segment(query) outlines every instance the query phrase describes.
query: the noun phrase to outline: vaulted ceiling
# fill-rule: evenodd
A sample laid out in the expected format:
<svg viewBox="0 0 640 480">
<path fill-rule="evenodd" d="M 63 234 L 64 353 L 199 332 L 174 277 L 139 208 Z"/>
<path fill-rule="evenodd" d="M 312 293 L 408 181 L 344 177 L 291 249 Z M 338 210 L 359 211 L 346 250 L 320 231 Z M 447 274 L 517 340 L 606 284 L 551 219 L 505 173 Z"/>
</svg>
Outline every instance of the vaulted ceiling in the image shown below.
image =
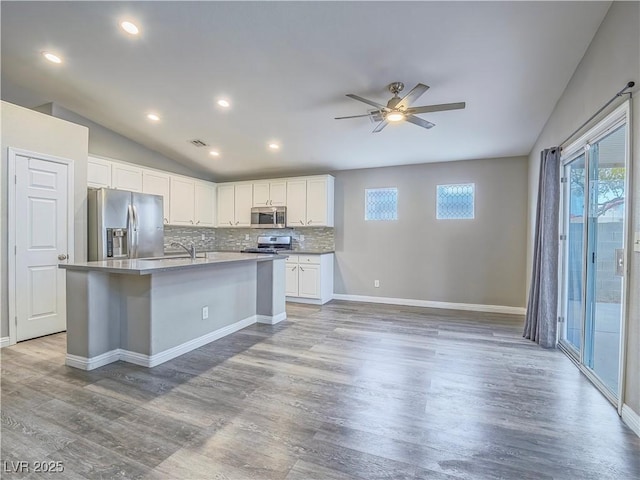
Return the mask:
<svg viewBox="0 0 640 480">
<path fill-rule="evenodd" d="M 528 154 L 606 13 L 611 2 L 2 2 L 2 99 L 31 108 L 52 101 L 186 165 L 195 165 L 216 180 L 441 161 L 524 155 Z M 384 104 L 391 96 L 385 86 L 399 80 L 406 85 L 405 93 L 419 81 L 432 87 L 415 103 L 421 105 L 466 101 L 467 109 L 419 115 L 437 125 L 429 131 L 407 123 L 390 125 L 380 133 L 371 133 L 375 125 L 367 118 L 337 120 L 333 117 L 367 113 L 369 107 L 344 96 L 350 92 Z M 118 25 L 126 18 L 140 26 L 139 36 L 129 36 Z M 42 51 L 52 51 L 64 59 L 60 65 L 44 60 Z M 196 148 L 188 141 L 202 139 L 210 147 Z M 226 110 L 215 103 L 223 97 L 232 105 Z M 152 111 L 161 118 L 155 123 L 145 117 Z M 273 141 L 282 147 L 276 152 L 267 147 Z M 220 151 L 217 158 L 208 153 L 213 149 Z"/>
</svg>

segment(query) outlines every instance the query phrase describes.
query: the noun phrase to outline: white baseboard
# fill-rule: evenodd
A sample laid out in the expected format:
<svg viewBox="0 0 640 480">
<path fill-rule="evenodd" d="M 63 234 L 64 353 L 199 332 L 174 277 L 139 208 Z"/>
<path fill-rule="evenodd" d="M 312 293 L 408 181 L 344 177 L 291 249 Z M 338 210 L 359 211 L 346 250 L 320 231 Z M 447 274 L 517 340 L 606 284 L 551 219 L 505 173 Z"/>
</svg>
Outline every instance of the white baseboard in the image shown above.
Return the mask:
<svg viewBox="0 0 640 480">
<path fill-rule="evenodd" d="M 257 315 L 253 315 L 244 319 L 219 329 L 197 338 L 153 355 L 147 355 L 122 349 L 118 349 L 110 351 L 95 357 L 87 358 L 69 354 L 66 355 L 66 365 L 85 370 L 91 370 L 119 360 L 150 368 L 156 366 L 237 331 L 255 323 L 257 319 Z"/>
<path fill-rule="evenodd" d="M 631 429 L 635 433 L 640 437 L 640 415 L 632 410 L 628 405 L 624 404 L 622 408 L 621 416 L 623 420 Z"/>
<path fill-rule="evenodd" d="M 1 337 L 0 340 L 0 348 L 4 348 L 5 347 L 10 346 L 10 337 Z"/>
<path fill-rule="evenodd" d="M 340 294 L 334 294 L 332 299 L 358 302 L 377 303 L 408 306 L 426 307 L 431 308 L 458 310 L 522 315 L 526 314 L 526 309 L 522 307 L 477 304 L 455 303 L 423 300 L 386 297 Z"/>
<path fill-rule="evenodd" d="M 269 324 L 273 325 L 278 323 L 286 319 L 287 317 L 286 312 L 282 312 L 282 313 L 273 316 L 263 315 L 256 315 L 256 319 L 257 323 L 265 324 Z"/>
<path fill-rule="evenodd" d="M 116 361 L 120 360 L 120 349 L 114 349 L 116 350 L 109 351 L 95 357 L 87 358 L 66 353 L 66 365 L 72 367 L 84 370 L 92 370 Z"/>
</svg>

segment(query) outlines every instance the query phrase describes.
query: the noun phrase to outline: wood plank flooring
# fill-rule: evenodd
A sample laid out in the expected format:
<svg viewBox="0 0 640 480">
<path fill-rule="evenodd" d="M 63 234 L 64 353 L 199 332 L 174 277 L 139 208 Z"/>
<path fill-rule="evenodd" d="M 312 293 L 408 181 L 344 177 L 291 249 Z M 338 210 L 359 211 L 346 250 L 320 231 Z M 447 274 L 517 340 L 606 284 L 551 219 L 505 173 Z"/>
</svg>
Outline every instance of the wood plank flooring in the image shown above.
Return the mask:
<svg viewBox="0 0 640 480">
<path fill-rule="evenodd" d="M 44 337 L 1 350 L 1 455 L 4 478 L 281 479 L 285 480 L 382 479 L 640 479 L 640 440 L 621 422 L 615 411 L 561 352 L 542 349 L 521 337 L 523 317 L 333 301 L 322 307 L 288 304 L 288 320 L 275 326 L 255 325 L 150 370 L 120 362 L 87 373 L 64 366 L 65 334 Z M 63 461 L 64 475 L 9 471 L 13 461 Z"/>
</svg>

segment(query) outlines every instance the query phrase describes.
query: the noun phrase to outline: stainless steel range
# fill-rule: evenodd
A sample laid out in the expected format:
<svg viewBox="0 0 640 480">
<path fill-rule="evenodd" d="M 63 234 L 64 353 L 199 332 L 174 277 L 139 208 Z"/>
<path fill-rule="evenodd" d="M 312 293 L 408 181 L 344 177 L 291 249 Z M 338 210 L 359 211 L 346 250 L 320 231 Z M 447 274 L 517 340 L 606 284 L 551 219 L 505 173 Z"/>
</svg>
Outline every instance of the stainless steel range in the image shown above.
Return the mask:
<svg viewBox="0 0 640 480">
<path fill-rule="evenodd" d="M 258 236 L 258 243 L 257 247 L 243 249 L 241 253 L 254 253 L 277 254 L 281 251 L 291 250 L 292 240 L 292 236 Z"/>
</svg>

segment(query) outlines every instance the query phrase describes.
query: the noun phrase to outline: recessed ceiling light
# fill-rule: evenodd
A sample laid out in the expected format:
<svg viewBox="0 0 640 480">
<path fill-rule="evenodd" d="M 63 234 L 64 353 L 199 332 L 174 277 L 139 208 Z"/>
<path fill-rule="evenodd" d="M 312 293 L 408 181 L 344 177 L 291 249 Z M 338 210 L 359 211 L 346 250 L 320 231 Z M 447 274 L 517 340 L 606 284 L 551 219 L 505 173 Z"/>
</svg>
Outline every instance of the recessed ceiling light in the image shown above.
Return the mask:
<svg viewBox="0 0 640 480">
<path fill-rule="evenodd" d="M 224 99 L 219 99 L 221 100 L 218 100 L 217 104 L 222 107 L 226 108 L 230 107 L 230 102 Z"/>
<path fill-rule="evenodd" d="M 220 156 L 220 153 L 218 151 L 212 150 L 208 153 L 213 156 L 216 157 Z"/>
<path fill-rule="evenodd" d="M 159 121 L 160 119 L 160 118 L 157 114 L 151 113 L 147 115 L 147 117 L 148 119 L 154 121 Z"/>
<path fill-rule="evenodd" d="M 139 28 L 133 23 L 129 21 L 124 21 L 120 23 L 121 28 L 126 32 L 132 35 L 137 35 L 139 32 Z"/>
<path fill-rule="evenodd" d="M 271 143 L 267 146 L 271 149 L 274 150 L 278 150 L 280 149 L 280 145 L 276 143 Z"/>
<path fill-rule="evenodd" d="M 49 61 L 53 63 L 60 64 L 62 61 L 62 59 L 58 56 L 52 53 L 48 52 L 42 52 L 43 56 Z"/>
</svg>

